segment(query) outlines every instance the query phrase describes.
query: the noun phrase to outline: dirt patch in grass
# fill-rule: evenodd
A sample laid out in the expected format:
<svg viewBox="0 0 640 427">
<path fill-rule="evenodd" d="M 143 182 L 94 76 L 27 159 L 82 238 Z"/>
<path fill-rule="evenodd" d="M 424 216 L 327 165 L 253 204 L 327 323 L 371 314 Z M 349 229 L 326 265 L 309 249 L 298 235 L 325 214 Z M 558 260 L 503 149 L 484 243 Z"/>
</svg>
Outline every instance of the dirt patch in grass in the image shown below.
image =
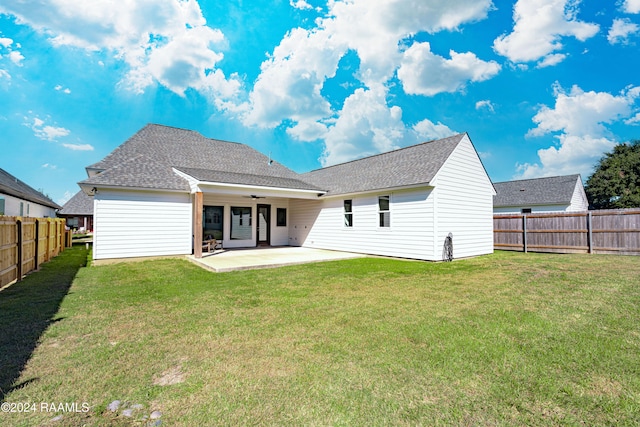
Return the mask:
<svg viewBox="0 0 640 427">
<path fill-rule="evenodd" d="M 167 386 L 182 383 L 185 381 L 185 374 L 182 370 L 181 366 L 175 366 L 165 371 L 158 377 L 154 379 L 153 384 L 160 386 Z"/>
</svg>

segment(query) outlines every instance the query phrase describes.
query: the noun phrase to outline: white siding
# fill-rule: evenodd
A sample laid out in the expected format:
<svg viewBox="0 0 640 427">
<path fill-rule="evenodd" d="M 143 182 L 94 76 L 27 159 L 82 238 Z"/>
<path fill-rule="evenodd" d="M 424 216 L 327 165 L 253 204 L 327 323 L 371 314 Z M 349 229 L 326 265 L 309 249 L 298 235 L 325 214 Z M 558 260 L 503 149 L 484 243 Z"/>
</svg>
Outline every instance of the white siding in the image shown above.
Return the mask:
<svg viewBox="0 0 640 427">
<path fill-rule="evenodd" d="M 133 191 L 116 191 L 100 190 L 94 197 L 94 242 L 93 255 L 94 259 L 102 259 L 153 256 L 190 254 L 192 250 L 192 206 L 189 194 Z"/>
<path fill-rule="evenodd" d="M 430 187 L 412 190 L 388 192 L 315 201 L 291 200 L 290 244 L 293 245 L 389 256 L 430 260 L 434 259 L 433 249 L 433 206 Z M 390 195 L 390 227 L 379 227 L 378 196 Z M 353 201 L 353 227 L 344 227 L 344 217 L 343 202 L 346 198 Z"/>
<path fill-rule="evenodd" d="M 56 210 L 52 208 L 5 194 L 0 194 L 0 198 L 4 199 L 4 215 L 9 216 L 18 216 L 40 218 L 56 218 Z M 22 215 L 20 207 L 22 203 Z"/>
<path fill-rule="evenodd" d="M 571 203 L 567 211 L 575 212 L 576 211 L 584 211 L 588 210 L 589 203 L 582 183 L 578 177 L 576 184 L 572 197 Z"/>
<path fill-rule="evenodd" d="M 467 257 L 493 253 L 493 201 L 494 189 L 476 152 L 467 136 L 459 144 L 435 177 L 436 219 L 435 226 L 437 230 L 435 244 L 433 251 L 438 259 L 442 259 L 443 246 L 448 233 L 452 233 L 453 237 L 454 258 Z"/>
<path fill-rule="evenodd" d="M 270 224 L 270 238 L 271 246 L 285 246 L 289 244 L 289 230 L 288 230 L 290 215 L 289 200 L 284 198 L 267 197 L 254 200 L 249 197 L 240 196 L 205 193 L 203 203 L 209 206 L 223 206 L 224 210 L 223 229 L 223 247 L 228 248 L 251 247 L 255 247 L 257 241 L 256 236 L 257 204 L 271 205 Z M 230 239 L 231 225 L 232 220 L 231 215 L 231 207 L 250 207 L 252 210 L 251 221 L 251 229 L 246 240 Z M 283 208 L 287 209 L 287 226 L 281 227 L 277 227 L 277 208 Z"/>
<path fill-rule="evenodd" d="M 529 206 L 503 207 L 495 208 L 494 211 L 495 214 L 518 214 L 522 213 L 523 208 L 531 209 L 531 213 L 538 213 L 565 212 L 569 210 L 569 206 L 565 204 L 563 205 L 551 205 Z"/>
</svg>

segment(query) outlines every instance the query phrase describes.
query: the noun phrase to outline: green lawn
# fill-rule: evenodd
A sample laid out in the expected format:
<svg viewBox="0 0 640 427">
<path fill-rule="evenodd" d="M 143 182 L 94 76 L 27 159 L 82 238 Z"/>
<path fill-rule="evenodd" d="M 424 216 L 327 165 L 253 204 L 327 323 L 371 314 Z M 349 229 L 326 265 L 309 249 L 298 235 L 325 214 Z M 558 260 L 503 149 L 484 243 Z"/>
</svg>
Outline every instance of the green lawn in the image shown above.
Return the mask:
<svg viewBox="0 0 640 427">
<path fill-rule="evenodd" d="M 37 409 L 26 413 L 0 413 L 0 425 L 154 425 L 147 417 L 153 411 L 160 411 L 162 426 L 227 425 L 341 425 L 345 426 L 408 425 L 640 425 L 640 257 L 501 253 L 447 264 L 369 258 L 254 271 L 213 274 L 182 260 L 163 260 L 80 268 L 87 256 L 82 246 L 69 250 L 20 283 L 0 292 L 0 381 L 5 403 L 36 403 Z M 87 404 L 88 412 L 42 411 L 39 402 Z M 107 406 L 118 399 L 123 405 L 114 413 Z M 133 408 L 132 417 L 125 417 L 123 408 Z"/>
</svg>

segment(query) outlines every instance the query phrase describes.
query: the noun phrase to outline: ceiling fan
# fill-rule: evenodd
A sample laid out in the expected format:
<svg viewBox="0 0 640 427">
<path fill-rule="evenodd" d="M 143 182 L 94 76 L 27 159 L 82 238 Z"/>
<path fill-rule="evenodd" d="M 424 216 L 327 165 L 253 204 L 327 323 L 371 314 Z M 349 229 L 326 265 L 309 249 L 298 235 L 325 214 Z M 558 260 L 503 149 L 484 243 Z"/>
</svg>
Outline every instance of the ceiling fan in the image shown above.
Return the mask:
<svg viewBox="0 0 640 427">
<path fill-rule="evenodd" d="M 267 197 L 264 196 L 251 195 L 247 196 L 242 196 L 246 198 L 251 198 L 253 200 L 262 199 Z"/>
</svg>

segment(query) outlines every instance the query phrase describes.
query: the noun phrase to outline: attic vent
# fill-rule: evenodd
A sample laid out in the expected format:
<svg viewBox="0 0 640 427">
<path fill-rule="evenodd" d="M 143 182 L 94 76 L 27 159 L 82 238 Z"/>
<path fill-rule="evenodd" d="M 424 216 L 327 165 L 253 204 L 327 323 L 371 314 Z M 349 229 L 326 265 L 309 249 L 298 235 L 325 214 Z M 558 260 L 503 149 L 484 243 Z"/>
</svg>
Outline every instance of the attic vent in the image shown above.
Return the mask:
<svg viewBox="0 0 640 427">
<path fill-rule="evenodd" d="M 523 188 L 518 191 L 524 192 L 526 190 Z"/>
</svg>

